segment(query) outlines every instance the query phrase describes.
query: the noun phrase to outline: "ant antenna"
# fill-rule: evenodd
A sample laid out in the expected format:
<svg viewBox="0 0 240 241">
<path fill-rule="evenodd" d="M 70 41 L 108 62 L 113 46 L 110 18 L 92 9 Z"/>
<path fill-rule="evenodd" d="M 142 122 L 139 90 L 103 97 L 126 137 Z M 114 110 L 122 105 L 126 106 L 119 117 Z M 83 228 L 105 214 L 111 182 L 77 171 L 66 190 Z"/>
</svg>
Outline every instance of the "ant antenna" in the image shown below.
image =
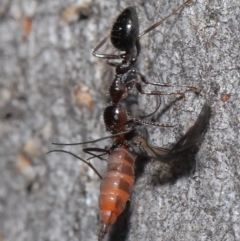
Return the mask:
<svg viewBox="0 0 240 241">
<path fill-rule="evenodd" d="M 92 168 L 93 171 L 98 175 L 101 180 L 102 178 L 102 176 L 100 174 L 90 162 L 85 160 L 71 152 L 63 150 L 52 150 L 46 153 L 47 154 L 55 152 L 67 153 L 67 154 L 71 155 L 76 158 L 80 160 L 86 164 L 91 168 Z"/>
<path fill-rule="evenodd" d="M 193 0 L 188 0 L 186 1 L 176 9 L 171 12 L 173 13 L 171 13 L 159 21 L 157 22 L 156 23 L 145 30 L 138 36 L 138 40 L 139 39 L 146 34 L 160 25 L 167 19 L 178 12 L 180 10 L 186 5 Z"/>
<path fill-rule="evenodd" d="M 128 131 L 127 131 L 115 134 L 101 138 L 95 140 L 83 142 L 75 143 L 52 143 L 52 145 L 58 145 L 67 146 L 80 145 L 92 143 L 94 143 L 107 139 L 120 136 L 126 134 L 130 133 L 132 130 Z"/>
</svg>

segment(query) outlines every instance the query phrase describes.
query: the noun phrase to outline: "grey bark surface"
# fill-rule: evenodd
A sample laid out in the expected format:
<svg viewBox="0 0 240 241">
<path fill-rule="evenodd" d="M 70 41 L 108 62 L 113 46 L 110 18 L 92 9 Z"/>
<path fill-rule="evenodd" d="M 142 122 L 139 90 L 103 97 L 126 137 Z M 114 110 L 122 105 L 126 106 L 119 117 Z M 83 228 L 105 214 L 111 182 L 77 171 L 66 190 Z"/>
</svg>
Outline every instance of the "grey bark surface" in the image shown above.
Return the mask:
<svg viewBox="0 0 240 241">
<path fill-rule="evenodd" d="M 181 3 L 180 1 L 85 1 L 59 1 L 2 0 L 0 4 L 0 187 L 0 240 L 13 241 L 96 240 L 99 228 L 98 209 L 99 178 L 88 166 L 72 157 L 62 153 L 44 154 L 49 150 L 62 148 L 51 145 L 51 142 L 69 143 L 96 139 L 107 135 L 102 119 L 102 113 L 108 101 L 107 88 L 113 79 L 113 69 L 106 65 L 105 61 L 92 57 L 91 49 L 107 34 L 114 19 L 122 8 L 133 5 L 138 6 L 141 31 L 169 13 Z M 149 128 L 149 143 L 167 148 L 171 147 L 188 129 L 195 121 L 205 100 L 210 104 L 212 113 L 208 131 L 196 157 L 197 167 L 195 173 L 164 184 L 153 182 L 159 167 L 159 162 L 150 162 L 145 165 L 143 172 L 138 178 L 133 189 L 127 215 L 115 225 L 113 231 L 106 240 L 156 241 L 165 240 L 240 240 L 240 109 L 239 105 L 240 95 L 240 26 L 240 5 L 238 1 L 209 1 L 197 0 L 188 5 L 178 14 L 170 18 L 161 26 L 142 38 L 142 51 L 138 63 L 139 69 L 153 82 L 165 82 L 174 84 L 200 86 L 202 90 L 199 96 L 189 92 L 184 100 L 179 101 L 157 121 L 177 125 L 173 128 Z M 71 6 L 89 6 L 89 18 L 78 21 L 70 18 L 62 18 L 62 12 Z M 138 95 L 138 103 L 141 110 L 148 113 L 154 108 L 156 99 Z M 87 157 L 80 145 L 66 148 L 83 158 Z M 92 160 L 93 165 L 103 174 L 106 163 L 96 160 Z M 32 30 L 27 35 L 23 23 L 28 18 L 32 19 Z M 167 96 L 162 98 L 161 109 L 175 98 Z M 110 141 L 104 141 L 90 146 L 104 148 L 110 145 Z M 85 103 L 79 96 L 85 96 Z M 101 52 L 108 51 L 104 46 Z"/>
</svg>

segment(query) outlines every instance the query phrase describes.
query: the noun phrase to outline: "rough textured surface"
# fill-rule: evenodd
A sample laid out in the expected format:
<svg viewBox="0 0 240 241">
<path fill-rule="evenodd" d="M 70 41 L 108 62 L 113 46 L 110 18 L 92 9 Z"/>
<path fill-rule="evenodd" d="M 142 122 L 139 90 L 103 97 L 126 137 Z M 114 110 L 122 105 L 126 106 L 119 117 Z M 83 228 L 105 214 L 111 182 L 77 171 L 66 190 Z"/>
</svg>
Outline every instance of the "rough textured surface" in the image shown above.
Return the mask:
<svg viewBox="0 0 240 241">
<path fill-rule="evenodd" d="M 0 5 L 0 154 L 0 240 L 13 241 L 52 240 L 96 240 L 99 227 L 97 205 L 99 181 L 93 171 L 81 162 L 64 153 L 44 155 L 47 151 L 53 148 L 50 143 L 54 141 L 68 143 L 95 139 L 107 135 L 101 117 L 103 109 L 107 102 L 106 91 L 113 77 L 113 70 L 102 61 L 91 56 L 91 49 L 106 34 L 116 14 L 120 9 L 135 3 L 139 6 L 141 29 L 144 29 L 179 5 L 180 1 L 137 1 L 133 2 L 95 1 L 59 1 L 1 0 Z M 151 142 L 160 146 L 169 147 L 191 126 L 200 111 L 205 99 L 212 106 L 212 116 L 208 131 L 197 155 L 197 169 L 195 173 L 181 178 L 172 183 L 159 184 L 153 183 L 158 163 L 148 163 L 135 184 L 126 218 L 117 222 L 109 239 L 116 240 L 159 240 L 240 240 L 240 137 L 240 111 L 239 107 L 240 91 L 240 50 L 239 37 L 240 7 L 238 1 L 205 1 L 199 0 L 192 3 L 179 14 L 168 20 L 161 26 L 142 39 L 142 53 L 139 60 L 139 68 L 152 81 L 156 81 L 198 86 L 204 87 L 199 97 L 189 92 L 184 101 L 179 101 L 158 120 L 163 123 L 177 124 L 176 128 L 149 128 Z M 139 96 L 138 101 L 142 108 L 147 110 L 154 105 L 148 98 Z M 83 157 L 87 157 L 79 146 L 65 148 Z M 102 173 L 106 164 L 96 160 L 93 165 Z M 172 97 L 162 98 L 163 106 L 171 101 Z M 95 145 L 104 148 L 109 142 L 102 142 Z M 79 22 L 74 11 L 81 12 Z M 125 228 L 126 234 L 120 228 Z"/>
</svg>

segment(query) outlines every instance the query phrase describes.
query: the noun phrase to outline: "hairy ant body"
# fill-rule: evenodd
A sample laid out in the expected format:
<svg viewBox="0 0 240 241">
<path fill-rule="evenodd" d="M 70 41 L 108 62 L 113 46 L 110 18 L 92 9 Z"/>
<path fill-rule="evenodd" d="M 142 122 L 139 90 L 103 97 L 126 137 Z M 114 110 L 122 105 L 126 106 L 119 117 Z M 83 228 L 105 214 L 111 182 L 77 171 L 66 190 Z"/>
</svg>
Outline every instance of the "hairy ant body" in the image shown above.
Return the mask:
<svg viewBox="0 0 240 241">
<path fill-rule="evenodd" d="M 159 148 L 151 147 L 138 133 L 134 127 L 136 124 L 147 125 L 151 125 L 164 127 L 164 125 L 134 118 L 129 119 L 126 109 L 119 103 L 122 99 L 126 97 L 130 90 L 135 86 L 139 93 L 149 95 L 166 95 L 177 94 L 184 97 L 183 92 L 167 93 L 159 91 L 143 91 L 140 81 L 129 77 L 133 75 L 139 76 L 141 81 L 145 84 L 168 87 L 174 86 L 167 84 L 151 83 L 147 81 L 144 75 L 139 71 L 133 67 L 137 60 L 141 50 L 140 42 L 139 41 L 141 37 L 155 28 L 168 18 L 183 8 L 191 0 L 188 0 L 170 14 L 147 29 L 139 35 L 139 26 L 137 13 L 135 7 L 128 7 L 120 14 L 114 23 L 111 32 L 110 38 L 113 46 L 124 53 L 119 55 L 109 54 L 98 54 L 97 51 L 106 41 L 107 37 L 102 40 L 93 50 L 93 55 L 97 57 L 107 59 L 107 63 L 115 67 L 116 72 L 115 77 L 109 89 L 111 103 L 105 108 L 103 116 L 106 128 L 112 135 L 92 141 L 80 143 L 66 144 L 52 143 L 59 145 L 73 145 L 93 143 L 105 139 L 110 138 L 113 140 L 113 144 L 108 150 L 99 148 L 86 148 L 82 150 L 91 155 L 100 159 L 105 155 L 108 155 L 107 161 L 108 165 L 105 173 L 102 177 L 88 160 L 83 159 L 70 152 L 62 150 L 54 150 L 49 152 L 62 152 L 67 153 L 79 159 L 92 168 L 97 175 L 101 178 L 99 202 L 100 217 L 101 227 L 98 238 L 99 241 L 103 239 L 109 228 L 115 221 L 125 208 L 126 203 L 129 199 L 134 179 L 134 169 L 135 157 L 129 150 L 130 146 L 129 141 L 132 141 L 146 149 L 150 156 L 158 159 L 164 161 L 178 154 L 201 141 L 201 136 L 207 124 L 209 117 L 209 107 L 205 104 L 200 115 L 194 126 L 178 142 L 165 156 L 158 153 Z M 197 88 L 190 86 L 184 86 L 189 90 L 193 90 L 197 92 Z M 94 152 L 102 153 L 96 155 Z"/>
</svg>

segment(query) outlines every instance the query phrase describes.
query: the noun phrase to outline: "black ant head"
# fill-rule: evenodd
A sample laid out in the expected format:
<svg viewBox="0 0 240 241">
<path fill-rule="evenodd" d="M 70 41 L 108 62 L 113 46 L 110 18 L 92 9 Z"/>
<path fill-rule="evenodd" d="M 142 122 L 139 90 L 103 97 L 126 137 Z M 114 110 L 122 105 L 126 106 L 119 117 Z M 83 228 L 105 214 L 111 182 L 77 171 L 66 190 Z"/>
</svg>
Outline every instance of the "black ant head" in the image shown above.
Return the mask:
<svg viewBox="0 0 240 241">
<path fill-rule="evenodd" d="M 111 34 L 110 38 L 112 43 L 114 47 L 121 51 L 129 51 L 135 47 L 136 40 L 139 34 L 139 25 L 137 13 L 135 7 L 129 7 L 125 9 L 124 9 L 117 18 L 111 30 Z"/>
</svg>

